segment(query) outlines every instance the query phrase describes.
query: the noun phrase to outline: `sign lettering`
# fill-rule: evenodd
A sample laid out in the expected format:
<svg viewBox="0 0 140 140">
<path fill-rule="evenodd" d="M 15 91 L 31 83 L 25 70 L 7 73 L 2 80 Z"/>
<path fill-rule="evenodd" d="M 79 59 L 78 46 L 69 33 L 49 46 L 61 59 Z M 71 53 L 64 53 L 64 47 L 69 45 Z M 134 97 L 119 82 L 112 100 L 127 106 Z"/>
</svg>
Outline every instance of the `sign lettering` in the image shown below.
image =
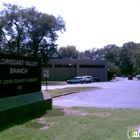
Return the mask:
<svg viewBox="0 0 140 140">
<path fill-rule="evenodd" d="M 18 95 L 23 94 L 31 93 L 33 92 L 37 92 L 41 90 L 41 60 L 38 58 L 33 58 L 17 56 L 10 55 L 0 54 L 0 98 L 1 98 Z"/>
</svg>

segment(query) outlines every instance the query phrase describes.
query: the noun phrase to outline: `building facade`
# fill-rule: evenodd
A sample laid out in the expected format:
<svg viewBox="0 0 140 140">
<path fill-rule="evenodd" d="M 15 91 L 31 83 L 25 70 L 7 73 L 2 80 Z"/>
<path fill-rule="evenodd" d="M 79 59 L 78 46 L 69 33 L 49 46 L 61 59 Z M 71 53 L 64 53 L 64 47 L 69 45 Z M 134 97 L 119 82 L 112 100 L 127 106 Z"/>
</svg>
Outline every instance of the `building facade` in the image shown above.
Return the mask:
<svg viewBox="0 0 140 140">
<path fill-rule="evenodd" d="M 44 71 L 50 72 L 46 75 L 50 76 L 47 79 L 50 81 L 65 81 L 74 77 L 79 76 L 91 75 L 92 76 L 97 77 L 101 80 L 99 81 L 107 81 L 107 61 L 105 60 L 86 60 L 68 59 L 50 59 L 47 67 L 42 67 L 42 80 L 45 80 L 44 75 Z"/>
</svg>

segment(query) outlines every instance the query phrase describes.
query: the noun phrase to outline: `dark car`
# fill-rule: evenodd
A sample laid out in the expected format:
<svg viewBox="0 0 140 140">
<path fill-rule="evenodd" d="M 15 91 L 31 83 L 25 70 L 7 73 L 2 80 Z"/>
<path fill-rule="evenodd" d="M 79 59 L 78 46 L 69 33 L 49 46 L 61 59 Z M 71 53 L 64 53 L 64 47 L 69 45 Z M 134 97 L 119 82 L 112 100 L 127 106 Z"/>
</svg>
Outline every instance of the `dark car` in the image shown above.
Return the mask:
<svg viewBox="0 0 140 140">
<path fill-rule="evenodd" d="M 133 76 L 131 75 L 129 75 L 128 78 L 128 80 L 133 80 Z"/>
<path fill-rule="evenodd" d="M 97 77 L 93 77 L 93 82 L 99 82 L 101 80 Z"/>
</svg>

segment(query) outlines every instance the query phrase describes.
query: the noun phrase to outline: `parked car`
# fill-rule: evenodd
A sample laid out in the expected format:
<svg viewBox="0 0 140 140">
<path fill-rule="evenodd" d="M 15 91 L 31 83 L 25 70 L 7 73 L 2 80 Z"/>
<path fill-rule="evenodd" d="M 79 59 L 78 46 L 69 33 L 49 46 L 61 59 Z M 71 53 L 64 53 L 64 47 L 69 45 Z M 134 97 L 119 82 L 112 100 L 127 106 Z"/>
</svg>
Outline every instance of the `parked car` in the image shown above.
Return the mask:
<svg viewBox="0 0 140 140">
<path fill-rule="evenodd" d="M 136 75 L 136 78 L 140 79 L 140 75 Z"/>
<path fill-rule="evenodd" d="M 72 79 L 67 80 L 67 83 L 70 84 L 83 83 L 85 83 L 85 78 L 83 77 L 75 77 Z"/>
<path fill-rule="evenodd" d="M 133 76 L 131 75 L 129 75 L 128 78 L 128 80 L 133 80 Z"/>
<path fill-rule="evenodd" d="M 85 83 L 89 83 L 93 82 L 93 77 L 91 76 L 81 76 L 85 79 Z"/>
<path fill-rule="evenodd" d="M 98 82 L 100 81 L 98 77 L 88 76 L 83 76 L 85 79 L 85 83 Z"/>
<path fill-rule="evenodd" d="M 97 77 L 93 77 L 93 82 L 99 82 L 101 80 Z"/>
</svg>

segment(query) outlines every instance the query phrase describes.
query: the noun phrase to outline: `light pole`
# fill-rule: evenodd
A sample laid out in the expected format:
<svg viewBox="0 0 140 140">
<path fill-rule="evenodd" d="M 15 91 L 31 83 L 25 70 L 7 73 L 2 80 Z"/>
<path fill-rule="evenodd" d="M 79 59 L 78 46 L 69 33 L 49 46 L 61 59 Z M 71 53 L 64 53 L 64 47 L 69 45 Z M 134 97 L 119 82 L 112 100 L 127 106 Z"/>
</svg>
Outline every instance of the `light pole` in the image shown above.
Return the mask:
<svg viewBox="0 0 140 140">
<path fill-rule="evenodd" d="M 109 82 L 110 78 L 109 69 L 108 67 L 107 74 L 107 79 Z"/>
<path fill-rule="evenodd" d="M 70 77 L 71 79 L 71 68 L 72 64 L 70 62 L 69 65 Z"/>
</svg>

